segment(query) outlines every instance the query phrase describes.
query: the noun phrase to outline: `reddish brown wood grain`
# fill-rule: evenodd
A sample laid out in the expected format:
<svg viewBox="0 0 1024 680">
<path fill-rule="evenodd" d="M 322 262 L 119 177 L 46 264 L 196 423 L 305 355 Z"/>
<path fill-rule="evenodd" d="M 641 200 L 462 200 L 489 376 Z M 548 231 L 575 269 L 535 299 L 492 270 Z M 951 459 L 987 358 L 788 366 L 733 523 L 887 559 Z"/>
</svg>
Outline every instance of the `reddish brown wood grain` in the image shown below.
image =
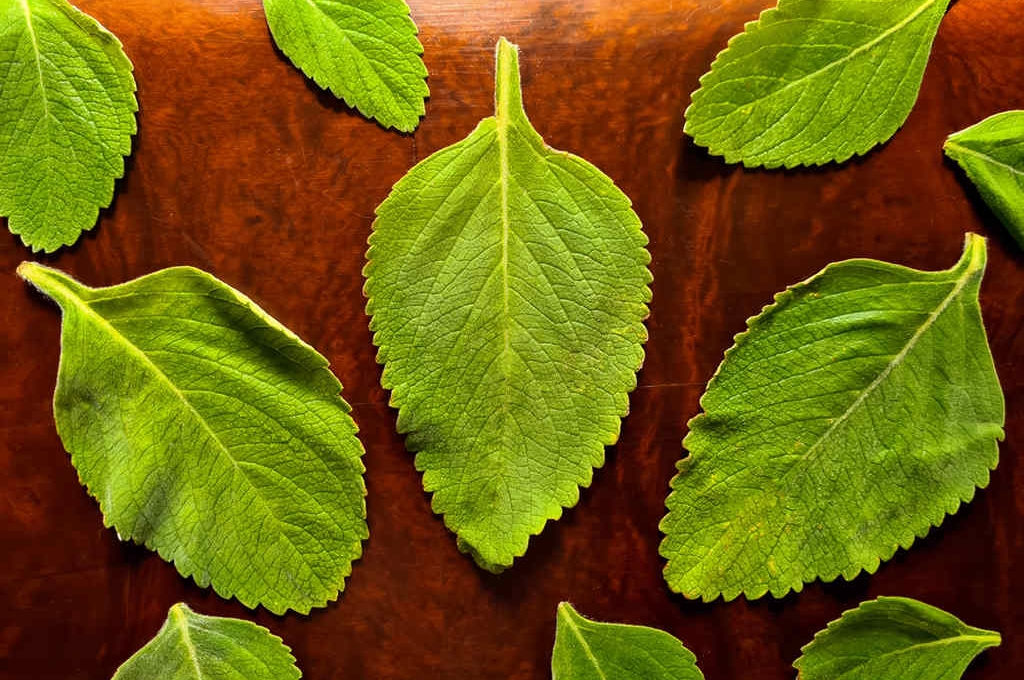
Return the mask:
<svg viewBox="0 0 1024 680">
<path fill-rule="evenodd" d="M 0 678 L 104 679 L 157 630 L 169 605 L 183 599 L 201 612 L 254 618 L 286 639 L 309 680 L 443 678 L 538 680 L 548 677 L 556 603 L 567 598 L 592 617 L 658 626 L 676 635 L 695 651 L 708 680 L 789 678 L 801 645 L 843 610 L 879 594 L 913 596 L 947 609 L 973 624 L 1001 630 L 1005 641 L 968 672 L 972 680 L 1012 678 L 1024 667 L 1024 425 L 1024 256 L 940 151 L 944 136 L 997 111 L 1024 106 L 1024 0 L 956 1 L 940 30 L 918 104 L 901 132 L 886 146 L 842 167 L 786 172 L 745 171 L 710 157 L 682 136 L 682 111 L 715 53 L 771 0 L 410 0 L 422 34 L 432 94 L 422 126 L 413 137 L 386 132 L 312 87 L 272 46 L 258 0 L 80 0 L 79 4 L 120 36 L 136 66 L 142 112 L 136 149 L 113 207 L 78 245 L 46 260 L 95 285 L 113 284 L 169 265 L 196 264 L 241 289 L 331 358 L 365 442 L 371 537 L 340 601 L 309 617 L 254 614 L 193 585 L 152 553 L 119 542 L 79 483 L 54 429 L 50 405 L 59 355 L 59 314 L 13 275 L 16 264 L 32 255 L 4 231 L 0 247 Z M 501 577 L 485 574 L 463 555 L 430 507 L 382 391 L 363 308 L 361 269 L 374 208 L 416 160 L 465 136 L 492 108 L 492 53 L 500 34 L 521 44 L 526 105 L 537 128 L 552 145 L 581 154 L 606 171 L 632 198 L 651 240 L 654 294 L 647 359 L 620 442 L 576 508 L 534 540 L 526 557 Z M 989 489 L 914 548 L 851 583 L 813 584 L 781 600 L 692 603 L 670 594 L 661 577 L 657 527 L 686 426 L 706 381 L 735 335 L 775 292 L 838 259 L 864 255 L 934 270 L 956 261 L 967 229 L 990 236 L 990 265 L 982 296 L 985 321 L 1008 403 L 1007 438 Z"/>
</svg>

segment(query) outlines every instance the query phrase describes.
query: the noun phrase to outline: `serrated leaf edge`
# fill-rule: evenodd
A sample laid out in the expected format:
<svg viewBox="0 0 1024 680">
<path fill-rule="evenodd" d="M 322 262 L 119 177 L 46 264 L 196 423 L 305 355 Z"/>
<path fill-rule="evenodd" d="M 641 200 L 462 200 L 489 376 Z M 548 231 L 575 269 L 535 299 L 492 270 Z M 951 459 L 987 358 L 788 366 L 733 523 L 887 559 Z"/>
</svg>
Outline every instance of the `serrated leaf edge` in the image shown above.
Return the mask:
<svg viewBox="0 0 1024 680">
<path fill-rule="evenodd" d="M 798 680 L 803 679 L 801 664 L 808 651 L 814 647 L 819 640 L 828 636 L 847 620 L 852 619 L 859 613 L 875 609 L 889 602 L 899 602 L 927 608 L 940 613 L 953 619 L 965 629 L 986 634 L 984 635 L 959 635 L 953 638 L 943 638 L 928 644 L 940 643 L 944 644 L 962 640 L 974 640 L 978 642 L 987 642 L 974 656 L 980 654 L 983 650 L 1001 645 L 1002 639 L 998 632 L 978 628 L 965 624 L 962 620 L 946 611 L 912 598 L 895 596 L 880 596 L 873 600 L 868 600 L 853 608 L 844 611 L 840 617 L 829 622 L 826 627 L 816 633 L 810 642 L 801 647 L 801 656 L 793 662 L 793 668 L 798 671 Z M 881 657 L 893 656 L 923 646 L 919 644 L 891 651 Z"/>
<path fill-rule="evenodd" d="M 810 277 L 775 294 L 773 302 L 763 307 L 760 313 L 746 320 L 747 329 L 734 336 L 734 344 L 728 349 L 707 385 L 699 401 L 700 412 L 687 422 L 687 434 L 681 443 L 687 454 L 676 463 L 677 473 L 670 479 L 670 492 L 665 502 L 668 512 L 659 523 L 659 530 L 664 536 L 659 546 L 659 555 L 667 561 L 663 573 L 669 589 L 691 600 L 700 599 L 707 604 L 721 597 L 726 603 L 743 595 L 747 601 L 754 601 L 769 593 L 776 599 L 781 599 L 791 592 L 800 593 L 805 585 L 816 582 L 831 583 L 841 576 L 847 581 L 852 581 L 862 573 L 873 574 L 900 549 L 909 550 L 918 538 L 924 539 L 933 528 L 938 528 L 950 516 L 956 514 L 963 505 L 971 502 L 979 489 L 986 489 L 998 464 L 998 458 L 983 479 L 977 480 L 974 487 L 965 490 L 963 495 L 951 502 L 943 513 L 932 518 L 918 531 L 907 527 L 902 537 L 868 564 L 853 565 L 850 570 L 818 575 L 805 573 L 800 582 L 791 584 L 786 590 L 776 591 L 769 588 L 750 592 L 740 589 L 725 591 L 720 590 L 686 591 L 674 587 L 667 575 L 672 556 L 664 552 L 667 539 L 669 519 L 673 513 L 670 504 L 677 491 L 676 486 L 682 482 L 694 455 L 685 447 L 693 426 L 705 417 L 704 400 L 707 393 L 716 382 L 722 367 L 729 358 L 765 318 L 791 299 L 797 292 L 835 268 L 860 262 L 872 263 L 877 261 L 866 258 L 854 258 L 831 263 Z M 964 253 L 960 260 L 948 269 L 935 271 L 911 270 L 920 273 L 942 273 L 955 271 L 962 266 L 969 269 L 980 248 L 982 275 L 985 267 L 985 238 L 973 233 L 966 233 Z M 1003 441 L 1005 433 L 996 440 Z"/>
<path fill-rule="evenodd" d="M 416 94 L 420 95 L 415 112 L 416 120 L 410 123 L 403 121 L 392 123 L 384 123 L 376 117 L 364 112 L 362 108 L 349 99 L 347 95 L 325 82 L 324 73 L 315 74 L 298 63 L 295 59 L 293 50 L 287 49 L 278 41 L 268 23 L 268 27 L 275 44 L 288 59 L 291 64 L 323 90 L 330 92 L 334 97 L 344 102 L 348 108 L 358 112 L 362 116 L 375 122 L 385 129 L 394 129 L 404 134 L 411 134 L 418 128 L 422 119 L 426 112 L 426 100 L 430 95 L 429 86 L 425 80 L 430 76 L 423 59 L 424 47 L 419 37 L 419 28 L 412 16 L 408 3 L 403 0 L 406 10 L 405 18 L 407 26 L 413 29 L 418 47 L 415 53 L 418 58 L 419 68 L 421 78 L 416 82 Z M 310 0 L 303 0 L 313 4 Z"/>
<path fill-rule="evenodd" d="M 339 573 L 340 579 L 337 589 L 305 606 L 273 608 L 260 601 L 244 597 L 211 581 L 204 583 L 197 575 L 197 571 L 188 571 L 177 561 L 183 551 L 170 551 L 152 544 L 150 540 L 139 541 L 133 534 L 124 537 L 108 517 L 110 513 L 107 502 L 82 477 L 76 462 L 77 452 L 68 451 L 79 482 L 99 505 L 103 526 L 107 529 L 113 529 L 119 540 L 128 540 L 157 554 L 166 562 L 171 563 L 183 578 L 190 579 L 200 588 L 210 588 L 219 596 L 226 600 L 235 599 L 252 611 L 261 606 L 277 616 L 292 610 L 307 616 L 313 608 L 322 608 L 338 600 L 345 587 L 347 578 L 352 574 L 355 564 L 363 555 L 363 544 L 368 538 L 367 512 L 366 505 L 367 489 L 365 478 L 364 448 L 357 435 L 359 431 L 358 423 L 351 417 L 354 428 L 353 434 L 362 452 L 358 460 L 363 498 L 360 538 L 354 557 Z M 328 360 L 315 349 L 270 315 L 253 301 L 232 286 L 219 282 L 227 289 L 244 305 L 262 318 L 270 327 L 283 332 L 291 339 L 295 340 L 321 359 L 322 365 L 319 370 L 328 372 L 338 387 L 338 393 L 332 396 L 346 413 L 351 413 L 351 408 L 341 395 L 342 385 L 330 369 Z M 86 289 L 94 290 L 61 272 L 35 263 L 23 263 L 18 268 L 18 275 L 61 308 L 63 325 L 63 309 L 59 301 L 30 278 L 29 270 L 34 268 L 58 273 Z M 184 266 L 168 268 L 211 277 L 207 272 L 193 267 Z M 153 274 L 148 274 L 116 285 L 127 285 Z M 53 408 L 55 413 L 57 388 L 54 389 Z M 64 350 L 62 329 L 61 334 L 61 358 Z M 63 443 L 65 437 L 59 426 L 58 433 Z M 58 370 L 57 383 L 59 388 L 62 373 Z"/>
<path fill-rule="evenodd" d="M 600 461 L 590 467 L 586 479 L 575 485 L 570 492 L 574 498 L 565 506 L 556 502 L 547 504 L 541 513 L 542 517 L 528 526 L 529 536 L 521 549 L 513 551 L 508 562 L 491 563 L 485 560 L 469 545 L 462 538 L 449 522 L 448 515 L 435 505 L 435 490 L 424 483 L 424 491 L 431 494 L 431 511 L 442 516 L 446 527 L 456 536 L 456 544 L 461 553 L 470 555 L 481 568 L 496 574 L 509 568 L 528 551 L 530 540 L 544 531 L 548 523 L 558 521 L 566 510 L 574 508 L 579 502 L 582 489 L 588 489 L 593 481 L 594 471 L 603 467 L 606 459 L 606 448 L 617 444 L 621 431 L 622 421 L 630 413 L 629 396 L 637 387 L 637 374 L 643 366 L 646 356 L 644 347 L 649 335 L 644 322 L 650 315 L 649 305 L 652 295 L 649 283 L 653 280 L 650 270 L 646 265 L 645 316 L 638 323 L 643 329 L 643 337 L 639 343 L 639 355 L 636 367 L 631 372 L 631 388 L 620 395 L 621 401 L 614 425 L 609 427 L 599 444 L 589 451 L 583 450 L 591 461 Z M 523 106 L 518 67 L 518 47 L 502 36 L 496 49 L 496 115 L 482 120 L 469 135 L 454 144 L 462 143 L 491 121 L 497 121 L 498 115 L 504 109 L 505 114 L 527 117 Z M 362 272 L 365 281 L 363 291 L 367 301 L 364 312 L 371 318 L 370 327 L 373 343 L 378 349 L 376 360 L 382 367 L 381 386 L 391 392 L 388 402 L 389 407 L 398 409 L 400 423 L 404 404 L 403 385 L 395 385 L 387 368 L 389 347 L 381 341 L 373 323 L 376 301 L 370 290 L 375 267 L 374 242 L 381 207 L 388 204 L 394 190 L 375 210 L 376 218 L 367 241 L 366 263 Z M 643 240 L 649 266 L 650 255 L 646 248 L 648 240 L 638 216 L 632 210 L 632 200 L 613 183 L 602 171 L 601 176 L 622 196 L 636 219 L 635 226 Z M 579 161 L 596 168 L 588 161 L 572 153 L 550 147 L 526 119 L 530 129 L 534 131 L 546 152 Z M 503 69 L 500 63 L 503 53 L 511 67 L 515 88 L 501 78 Z M 405 174 L 411 175 L 431 160 L 433 153 L 422 160 Z M 419 449 L 411 449 L 406 441 L 406 445 L 418 460 L 413 462 L 418 472 L 424 472 L 418 463 Z M 408 429 L 398 425 L 397 430 L 400 435 L 408 435 Z M 503 107 L 499 97 L 510 105 Z"/>
<path fill-rule="evenodd" d="M 781 168 L 792 170 L 799 167 L 822 167 L 832 164 L 840 165 L 855 157 L 862 157 L 877 147 L 885 145 L 903 127 L 913 108 L 913 104 L 904 119 L 881 141 L 872 142 L 867 146 L 846 155 L 809 163 L 787 160 L 776 163 L 764 163 L 737 156 L 730 157 L 728 153 L 701 142 L 693 133 L 689 120 L 689 115 L 705 85 L 705 81 L 721 64 L 725 56 L 737 41 L 741 42 L 761 28 L 763 22 L 779 11 L 778 5 L 761 11 L 757 19 L 746 22 L 742 31 L 732 36 L 728 41 L 726 47 L 717 53 L 708 71 L 699 78 L 699 87 L 691 94 L 691 102 L 684 111 L 684 132 L 690 136 L 694 143 L 707 150 L 709 154 L 723 158 L 727 164 L 741 164 L 744 168 L 753 170 L 763 168 L 769 170 Z M 899 24 L 897 28 L 905 27 L 937 2 L 944 2 L 948 5 L 952 0 L 927 0 Z M 852 55 L 866 50 L 878 42 L 877 38 L 872 41 L 856 48 L 842 60 L 849 59 Z M 807 78 L 830 68 L 841 61 L 834 61 L 815 73 L 801 78 Z M 887 37 L 895 32 L 890 28 L 881 37 Z"/>
<path fill-rule="evenodd" d="M 62 11 L 84 31 L 94 30 L 98 41 L 109 41 L 110 45 L 104 45 L 103 52 L 109 56 L 109 49 L 116 50 L 117 55 L 123 58 L 128 68 L 126 75 L 131 84 L 132 115 L 133 127 L 127 139 L 129 149 L 128 153 L 120 155 L 119 170 L 114 174 L 106 178 L 105 198 L 90 211 L 89 226 L 84 228 L 76 234 L 51 248 L 41 247 L 26 241 L 21 224 L 21 217 L 7 216 L 8 228 L 11 233 L 19 237 L 20 241 L 34 253 L 43 252 L 49 254 L 55 252 L 61 248 L 75 245 L 83 234 L 95 228 L 99 220 L 100 211 L 109 208 L 113 202 L 117 181 L 124 178 L 126 167 L 126 161 L 132 154 L 133 139 L 138 132 L 138 119 L 139 105 L 137 95 L 138 89 L 134 74 L 134 64 L 128 56 L 119 38 L 92 16 L 72 5 L 65 0 L 58 0 L 57 9 Z M 30 10 L 25 6 L 26 20 L 35 40 Z M 42 56 L 37 46 L 35 51 L 37 60 Z"/>
</svg>

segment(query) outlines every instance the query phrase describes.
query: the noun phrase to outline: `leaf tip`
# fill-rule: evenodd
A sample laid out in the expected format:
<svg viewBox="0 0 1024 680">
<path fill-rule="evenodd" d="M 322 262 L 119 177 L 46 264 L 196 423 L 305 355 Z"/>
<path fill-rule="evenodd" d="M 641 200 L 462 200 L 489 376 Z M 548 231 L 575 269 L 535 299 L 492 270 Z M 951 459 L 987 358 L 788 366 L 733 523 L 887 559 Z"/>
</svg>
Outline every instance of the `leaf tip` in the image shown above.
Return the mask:
<svg viewBox="0 0 1024 680">
<path fill-rule="evenodd" d="M 984 270 L 987 262 L 987 241 L 984 237 L 972 232 L 968 232 L 965 236 L 964 252 L 960 264 L 965 267 L 968 271 L 980 271 Z"/>
<path fill-rule="evenodd" d="M 525 114 L 522 98 L 519 64 L 519 47 L 502 36 L 496 45 L 495 94 L 496 118 L 500 121 L 508 122 L 514 116 L 521 116 Z"/>
</svg>

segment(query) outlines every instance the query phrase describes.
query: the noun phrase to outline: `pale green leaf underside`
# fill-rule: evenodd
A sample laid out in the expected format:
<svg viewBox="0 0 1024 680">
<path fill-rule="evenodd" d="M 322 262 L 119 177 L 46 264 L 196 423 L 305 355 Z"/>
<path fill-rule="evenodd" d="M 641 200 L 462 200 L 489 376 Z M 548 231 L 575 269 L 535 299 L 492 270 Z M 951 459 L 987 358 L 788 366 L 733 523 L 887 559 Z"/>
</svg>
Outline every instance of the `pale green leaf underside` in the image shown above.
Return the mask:
<svg viewBox="0 0 1024 680">
<path fill-rule="evenodd" d="M 425 98 L 430 94 L 426 82 L 427 70 L 421 58 L 423 49 L 417 37 L 417 29 L 405 0 L 263 0 L 268 23 L 274 40 L 285 55 L 308 76 L 351 106 L 384 126 L 407 132 L 414 131 L 425 111 Z"/>
<path fill-rule="evenodd" d="M 594 622 L 581 616 L 567 602 L 558 606 L 555 642 L 552 657 L 552 680 L 703 680 L 703 676 L 696 664 L 696 656 L 677 639 L 664 631 L 648 627 Z"/>
<path fill-rule="evenodd" d="M 872 260 L 852 260 L 829 265 L 822 272 L 782 293 L 738 336 L 700 401 L 704 412 L 691 421 L 684 445 L 691 454 L 680 462 L 662 525 L 666 580 L 672 589 L 692 598 L 781 596 L 815 579 L 852 578 L 864 569 L 872 573 L 901 546 L 907 548 L 986 485 L 998 458 L 997 440 L 1003 439 L 1004 403 L 982 323 L 977 297 L 986 261 L 985 240 L 970 233 L 961 262 L 945 272 L 924 272 Z"/>
<path fill-rule="evenodd" d="M 361 446 L 339 383 L 323 357 L 237 291 L 204 272 L 186 267 L 167 269 L 111 288 L 87 288 L 57 270 L 26 262 L 18 272 L 62 306 L 62 348 L 54 406 L 57 428 L 84 485 L 99 502 L 107 526 L 115 527 L 120 537 L 146 545 L 174 563 L 181 574 L 251 607 L 262 605 L 276 614 L 292 609 L 305 613 L 336 598 L 367 535 Z"/>
<path fill-rule="evenodd" d="M 115 180 L 124 174 L 124 157 L 131 153 L 131 139 L 136 130 L 136 88 L 131 65 L 118 40 L 95 20 L 71 6 L 66 0 L 0 0 L 0 136 L 4 141 L 0 145 L 0 216 L 7 217 L 10 230 L 35 251 L 51 252 L 78 239 L 82 231 L 93 228 L 100 209 L 111 205 Z"/>
<path fill-rule="evenodd" d="M 778 7 L 764 11 L 758 21 L 747 23 L 744 33 L 735 36 L 702 78 L 686 114 L 686 131 L 700 145 L 731 163 L 742 162 L 749 167 L 790 167 L 844 161 L 889 139 L 903 124 L 916 101 L 935 34 L 950 0 L 780 0 Z"/>
<path fill-rule="evenodd" d="M 997 632 L 970 627 L 946 612 L 913 599 L 897 597 L 880 597 L 843 613 L 842 617 L 817 634 L 812 642 L 803 648 L 803 654 L 794 664 L 802 680 L 958 680 L 972 660 L 985 649 L 1000 645 L 1001 639 Z"/>
<path fill-rule="evenodd" d="M 604 174 L 580 158 L 548 148 L 529 123 L 522 107 L 516 48 L 503 40 L 498 44 L 496 116 L 482 121 L 468 138 L 427 158 L 400 180 L 377 212 L 366 269 L 368 306 L 379 361 L 385 365 L 382 380 L 399 410 L 398 425 L 433 497 L 433 507 L 480 565 L 497 572 L 525 553 L 529 538 L 579 500 L 579 487 L 590 485 L 593 468 L 603 464 L 605 446 L 615 443 L 643 357 L 644 324 L 650 298 L 647 241 L 625 195 Z"/>
<path fill-rule="evenodd" d="M 296 680 L 302 676 L 288 647 L 277 637 L 264 628 L 244 620 L 207 616 L 196 613 L 180 602 L 170 609 L 167 620 L 153 639 L 119 667 L 112 680 L 292 680 Z"/>
<path fill-rule="evenodd" d="M 962 167 L 985 201 L 1006 226 L 1020 245 L 1024 248 L 1024 110 L 1015 110 L 994 115 L 975 125 L 950 136 L 945 144 L 945 153 Z"/>
</svg>

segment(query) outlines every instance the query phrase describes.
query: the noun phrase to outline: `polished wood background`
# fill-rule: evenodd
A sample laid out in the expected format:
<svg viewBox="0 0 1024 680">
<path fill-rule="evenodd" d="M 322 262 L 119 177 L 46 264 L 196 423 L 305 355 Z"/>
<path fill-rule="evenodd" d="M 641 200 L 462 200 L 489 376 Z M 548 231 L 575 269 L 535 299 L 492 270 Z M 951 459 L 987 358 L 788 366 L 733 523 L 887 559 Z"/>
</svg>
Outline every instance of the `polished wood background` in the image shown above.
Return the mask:
<svg viewBox="0 0 1024 680">
<path fill-rule="evenodd" d="M 54 429 L 50 404 L 59 355 L 59 316 L 55 307 L 15 278 L 15 266 L 32 255 L 4 231 L 0 249 L 0 679 L 104 680 L 157 630 L 171 604 L 183 600 L 201 612 L 253 618 L 287 640 L 309 680 L 441 678 L 539 680 L 548 677 L 556 603 L 568 599 L 590 617 L 662 627 L 695 651 L 708 680 L 792 678 L 791 663 L 818 629 L 858 602 L 881 594 L 913 596 L 951 611 L 971 624 L 1003 631 L 1005 643 L 973 666 L 968 678 L 1017 678 L 1024 667 L 1024 367 L 1024 256 L 940 150 L 946 135 L 995 112 L 1024 105 L 1024 0 L 959 0 L 940 30 L 917 107 L 891 143 L 845 166 L 790 172 L 745 171 L 708 156 L 682 135 L 682 111 L 717 50 L 772 0 L 410 0 L 431 75 L 427 116 L 413 137 L 385 131 L 311 86 L 272 46 L 259 0 L 81 0 L 78 4 L 119 35 L 135 63 L 141 104 L 140 133 L 114 205 L 79 245 L 42 260 L 66 269 L 92 285 L 109 285 L 171 265 L 195 264 L 239 288 L 328 356 L 342 381 L 366 446 L 370 538 L 340 601 L 307 617 L 254 612 L 200 589 L 147 550 L 119 542 L 79 483 Z M 549 144 L 583 155 L 610 175 L 633 200 L 651 241 L 654 298 L 647 358 L 621 438 L 579 505 L 532 542 L 526 557 L 502 576 L 487 575 L 460 553 L 439 518 L 432 514 L 381 388 L 363 306 L 361 266 L 375 207 L 415 161 L 463 137 L 492 110 L 492 54 L 500 34 L 520 44 L 527 111 Z M 657 527 L 687 421 L 730 340 L 775 292 L 838 259 L 864 255 L 929 269 L 953 265 L 968 229 L 990 237 L 990 264 L 982 295 L 983 313 L 1008 404 L 1007 435 L 990 487 L 911 550 L 850 583 L 814 584 L 781 600 L 692 603 L 670 594 L 662 579 Z"/>
</svg>

